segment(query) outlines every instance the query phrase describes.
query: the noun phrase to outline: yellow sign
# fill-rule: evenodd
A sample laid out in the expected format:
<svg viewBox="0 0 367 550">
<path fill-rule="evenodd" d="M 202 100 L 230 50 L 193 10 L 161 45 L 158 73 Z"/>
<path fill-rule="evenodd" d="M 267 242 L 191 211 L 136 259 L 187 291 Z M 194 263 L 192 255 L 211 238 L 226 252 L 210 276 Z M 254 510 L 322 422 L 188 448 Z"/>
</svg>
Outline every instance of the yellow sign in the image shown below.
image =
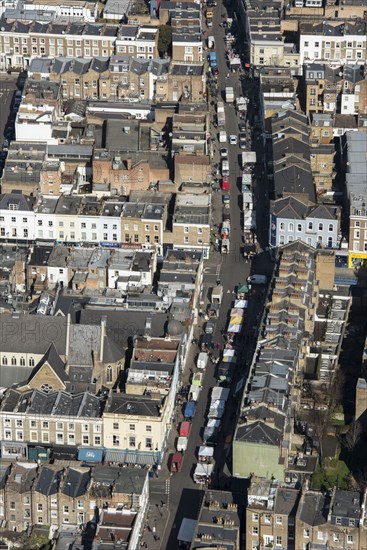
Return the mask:
<svg viewBox="0 0 367 550">
<path fill-rule="evenodd" d="M 349 252 L 348 261 L 348 266 L 350 269 L 361 268 L 359 267 L 367 268 L 367 252 Z"/>
</svg>

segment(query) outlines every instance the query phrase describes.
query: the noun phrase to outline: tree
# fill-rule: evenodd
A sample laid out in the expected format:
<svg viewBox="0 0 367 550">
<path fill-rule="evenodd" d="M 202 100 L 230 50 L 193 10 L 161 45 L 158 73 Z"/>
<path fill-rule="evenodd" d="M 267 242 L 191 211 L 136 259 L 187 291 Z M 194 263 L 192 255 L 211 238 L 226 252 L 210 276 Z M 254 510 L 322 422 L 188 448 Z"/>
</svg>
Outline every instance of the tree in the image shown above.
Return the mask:
<svg viewBox="0 0 367 550">
<path fill-rule="evenodd" d="M 351 425 L 348 431 L 345 436 L 344 440 L 344 444 L 346 448 L 350 451 L 353 451 L 357 445 L 360 439 L 363 432 L 363 429 L 360 422 L 356 419 Z"/>
<path fill-rule="evenodd" d="M 167 25 L 162 25 L 159 27 L 158 46 L 158 50 L 161 57 L 165 56 L 164 55 L 169 53 L 171 47 L 172 41 L 172 30 L 171 26 Z"/>
</svg>

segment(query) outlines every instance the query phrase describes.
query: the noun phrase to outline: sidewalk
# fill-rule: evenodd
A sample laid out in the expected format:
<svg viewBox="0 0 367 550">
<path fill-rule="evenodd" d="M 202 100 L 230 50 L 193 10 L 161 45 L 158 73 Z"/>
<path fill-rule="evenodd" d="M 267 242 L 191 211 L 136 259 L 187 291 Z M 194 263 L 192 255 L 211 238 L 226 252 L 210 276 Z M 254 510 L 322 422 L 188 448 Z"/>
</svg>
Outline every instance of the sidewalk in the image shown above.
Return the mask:
<svg viewBox="0 0 367 550">
<path fill-rule="evenodd" d="M 166 506 L 156 506 L 150 505 L 143 532 L 142 538 L 140 544 L 140 548 L 146 548 L 150 550 L 161 550 L 161 543 L 167 522 L 169 518 L 169 512 Z"/>
</svg>

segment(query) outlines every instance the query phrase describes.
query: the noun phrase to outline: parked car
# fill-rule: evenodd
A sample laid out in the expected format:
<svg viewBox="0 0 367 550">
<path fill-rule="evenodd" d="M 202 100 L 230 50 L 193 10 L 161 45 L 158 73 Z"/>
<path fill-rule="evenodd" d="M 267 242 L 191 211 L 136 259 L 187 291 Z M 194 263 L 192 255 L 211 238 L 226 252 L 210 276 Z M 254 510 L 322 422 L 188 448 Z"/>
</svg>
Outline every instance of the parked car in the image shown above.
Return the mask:
<svg viewBox="0 0 367 550">
<path fill-rule="evenodd" d="M 220 157 L 223 158 L 228 158 L 228 148 L 224 147 L 220 149 Z"/>
<path fill-rule="evenodd" d="M 228 176 L 224 176 L 222 179 L 222 190 L 225 191 L 229 191 L 230 189 L 230 181 Z"/>
<path fill-rule="evenodd" d="M 230 145 L 237 145 L 238 141 L 238 139 L 236 135 L 230 135 L 229 137 L 229 141 Z"/>
</svg>

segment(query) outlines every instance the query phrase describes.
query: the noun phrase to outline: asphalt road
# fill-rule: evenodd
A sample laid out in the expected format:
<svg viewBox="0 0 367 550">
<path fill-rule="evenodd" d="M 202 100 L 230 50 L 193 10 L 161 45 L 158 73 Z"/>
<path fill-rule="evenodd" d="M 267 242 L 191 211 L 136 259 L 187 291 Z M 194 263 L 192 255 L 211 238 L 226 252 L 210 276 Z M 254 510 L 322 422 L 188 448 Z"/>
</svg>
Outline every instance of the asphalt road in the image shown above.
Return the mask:
<svg viewBox="0 0 367 550">
<path fill-rule="evenodd" d="M 253 264 L 245 262 L 242 252 L 242 216 L 241 171 L 239 161 L 242 152 L 239 147 L 227 144 L 229 155 L 230 171 L 231 219 L 230 254 L 220 257 L 219 253 L 213 253 L 204 270 L 204 283 L 215 285 L 218 277 L 224 288 L 224 294 L 213 342 L 223 345 L 224 341 L 222 334 L 228 325 L 228 315 L 235 297 L 235 290 L 239 283 L 244 283 L 251 271 L 271 275 L 272 266 L 266 253 L 259 254 Z M 197 451 L 202 442 L 203 429 L 209 404 L 210 390 L 216 385 L 215 366 L 210 363 L 205 373 L 204 382 L 193 421 L 187 450 L 185 451 L 181 472 L 171 475 L 169 502 L 170 513 L 160 547 L 168 549 L 177 548 L 177 537 L 183 517 L 197 519 L 204 488 L 194 484 L 192 477 L 197 461 Z M 242 392 L 233 393 L 237 382 L 245 379 L 248 373 L 248 366 L 254 349 L 257 326 L 264 306 L 265 290 L 260 287 L 255 295 L 250 301 L 246 316 L 244 331 L 241 337 L 237 373 L 232 385 L 232 394 L 228 402 L 218 443 L 215 450 L 216 467 L 212 487 L 238 491 L 239 484 L 230 477 L 231 467 L 231 450 L 230 441 L 233 435 Z M 245 96 L 256 97 L 257 87 L 251 80 L 240 81 L 238 73 L 232 73 L 226 78 L 229 71 L 225 57 L 224 29 L 219 26 L 225 9 L 220 2 L 215 10 L 213 28 L 207 33 L 215 37 L 215 46 L 219 71 L 218 80 L 218 95 L 223 94 L 226 86 L 233 86 L 236 95 L 241 95 L 243 86 Z M 266 229 L 268 225 L 266 179 L 262 177 L 262 169 L 261 164 L 256 173 L 256 192 L 257 207 L 261 213 L 259 224 L 259 239 L 264 248 L 267 241 Z M 238 119 L 233 105 L 225 104 L 227 135 L 234 134 L 238 136 Z M 191 349 L 187 367 L 194 371 L 195 358 L 199 349 Z M 259 158 L 263 158 L 261 149 L 262 143 L 254 135 L 254 146 L 259 154 Z M 212 163 L 219 162 L 218 150 L 225 144 L 214 143 L 215 155 Z M 199 326 L 195 330 L 195 336 L 199 336 L 203 328 Z M 221 197 L 213 196 L 217 205 L 221 202 Z M 218 130 L 213 130 L 211 135 L 216 135 Z"/>
</svg>

